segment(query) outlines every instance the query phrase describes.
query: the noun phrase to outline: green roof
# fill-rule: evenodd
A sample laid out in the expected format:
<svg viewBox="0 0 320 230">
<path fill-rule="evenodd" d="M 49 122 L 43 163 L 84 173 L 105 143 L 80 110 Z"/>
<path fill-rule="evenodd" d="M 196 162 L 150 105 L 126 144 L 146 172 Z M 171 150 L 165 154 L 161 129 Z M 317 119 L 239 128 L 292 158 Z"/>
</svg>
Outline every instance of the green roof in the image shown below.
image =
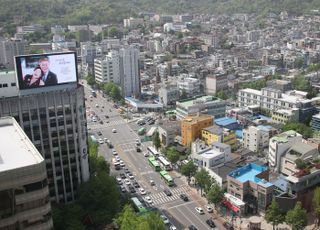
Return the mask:
<svg viewBox="0 0 320 230">
<path fill-rule="evenodd" d="M 200 96 L 202 97 L 192 98 L 194 99 L 185 100 L 177 102 L 179 105 L 186 108 L 191 106 L 195 104 L 193 102 L 197 100 L 198 101 L 203 101 L 204 103 L 209 102 L 215 101 L 219 102 L 222 100 L 218 98 L 213 96 Z"/>
</svg>

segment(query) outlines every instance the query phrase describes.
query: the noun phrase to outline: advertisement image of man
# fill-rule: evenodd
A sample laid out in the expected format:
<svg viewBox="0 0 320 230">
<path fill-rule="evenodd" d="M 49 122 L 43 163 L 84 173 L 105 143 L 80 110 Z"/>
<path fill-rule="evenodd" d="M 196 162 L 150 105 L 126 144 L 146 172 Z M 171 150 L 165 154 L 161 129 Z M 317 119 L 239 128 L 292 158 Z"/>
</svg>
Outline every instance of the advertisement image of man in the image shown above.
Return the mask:
<svg viewBox="0 0 320 230">
<path fill-rule="evenodd" d="M 57 79 L 57 75 L 49 70 L 49 67 L 50 63 L 48 57 L 41 57 L 39 61 L 39 65 L 41 69 L 43 72 L 42 81 L 44 82 L 45 86 L 56 85 L 57 85 L 58 81 Z"/>
</svg>

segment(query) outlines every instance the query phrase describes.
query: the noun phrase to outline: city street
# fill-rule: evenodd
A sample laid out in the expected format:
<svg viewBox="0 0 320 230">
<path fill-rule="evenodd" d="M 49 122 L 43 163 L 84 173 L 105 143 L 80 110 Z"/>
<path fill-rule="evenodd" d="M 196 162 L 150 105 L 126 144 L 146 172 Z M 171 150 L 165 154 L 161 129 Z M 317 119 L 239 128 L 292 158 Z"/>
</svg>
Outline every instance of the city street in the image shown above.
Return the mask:
<svg viewBox="0 0 320 230">
<path fill-rule="evenodd" d="M 107 138 L 111 142 L 125 166 L 133 175 L 135 180 L 141 187 L 145 189 L 147 194 L 152 199 L 152 206 L 158 209 L 169 218 L 171 224 L 180 229 L 184 229 L 193 224 L 198 229 L 212 229 L 206 224 L 206 220 L 213 216 L 206 212 L 203 199 L 199 196 L 195 190 L 190 188 L 185 181 L 181 179 L 179 175 L 171 171 L 170 174 L 174 179 L 176 186 L 170 188 L 172 195 L 168 196 L 162 191 L 166 188 L 169 188 L 160 177 L 159 173 L 154 171 L 148 163 L 148 158 L 143 155 L 147 150 L 147 147 L 152 145 L 151 141 L 141 143 L 141 152 L 136 152 L 136 141 L 141 139 L 135 131 L 143 126 L 137 125 L 134 120 L 128 123 L 124 120 L 113 106 L 112 102 L 109 102 L 98 93 L 96 98 L 89 98 L 92 89 L 85 87 L 88 128 L 88 135 L 94 135 L 97 140 Z M 115 170 L 112 161 L 112 149 L 109 148 L 107 143 L 99 144 L 99 154 L 105 158 L 110 163 L 112 173 L 118 177 L 123 170 Z M 200 207 L 204 208 L 205 214 L 201 215 L 195 211 L 195 207 Z M 92 121 L 88 114 L 92 113 L 93 110 L 99 121 Z M 188 202 L 183 201 L 179 196 L 183 193 L 190 197 Z M 216 221 L 215 222 L 219 227 L 214 229 L 224 229 L 221 224 Z M 136 190 L 135 196 L 143 196 Z M 151 186 L 150 180 L 155 181 L 155 185 Z M 152 125 L 148 127 L 145 126 L 147 131 Z M 99 124 L 101 119 L 104 124 Z M 102 135 L 98 135 L 99 130 Z"/>
</svg>

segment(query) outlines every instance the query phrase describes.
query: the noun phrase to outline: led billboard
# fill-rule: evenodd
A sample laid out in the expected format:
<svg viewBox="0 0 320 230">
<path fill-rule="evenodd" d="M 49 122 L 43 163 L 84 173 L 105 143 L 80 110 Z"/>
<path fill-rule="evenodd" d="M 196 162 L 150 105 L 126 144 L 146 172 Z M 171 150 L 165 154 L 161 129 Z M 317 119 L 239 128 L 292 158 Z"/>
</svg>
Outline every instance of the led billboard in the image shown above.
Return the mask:
<svg viewBox="0 0 320 230">
<path fill-rule="evenodd" d="M 23 56 L 19 56 L 15 57 L 16 65 L 16 69 L 19 87 L 19 89 L 26 89 L 42 87 L 58 85 L 74 82 L 77 82 L 77 69 L 76 54 L 73 52 L 66 53 L 60 53 L 42 54 Z"/>
</svg>

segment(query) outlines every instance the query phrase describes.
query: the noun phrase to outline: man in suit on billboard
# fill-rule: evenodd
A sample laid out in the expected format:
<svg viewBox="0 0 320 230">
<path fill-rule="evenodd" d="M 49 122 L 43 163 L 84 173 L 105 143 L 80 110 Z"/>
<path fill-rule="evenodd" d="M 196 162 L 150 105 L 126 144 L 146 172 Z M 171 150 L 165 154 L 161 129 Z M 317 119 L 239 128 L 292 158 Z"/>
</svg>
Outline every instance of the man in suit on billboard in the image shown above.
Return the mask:
<svg viewBox="0 0 320 230">
<path fill-rule="evenodd" d="M 58 84 L 57 75 L 49 70 L 49 65 L 50 65 L 48 57 L 41 57 L 39 61 L 39 65 L 42 71 L 43 71 L 43 75 L 42 80 L 44 82 L 45 86 L 56 85 Z"/>
</svg>

